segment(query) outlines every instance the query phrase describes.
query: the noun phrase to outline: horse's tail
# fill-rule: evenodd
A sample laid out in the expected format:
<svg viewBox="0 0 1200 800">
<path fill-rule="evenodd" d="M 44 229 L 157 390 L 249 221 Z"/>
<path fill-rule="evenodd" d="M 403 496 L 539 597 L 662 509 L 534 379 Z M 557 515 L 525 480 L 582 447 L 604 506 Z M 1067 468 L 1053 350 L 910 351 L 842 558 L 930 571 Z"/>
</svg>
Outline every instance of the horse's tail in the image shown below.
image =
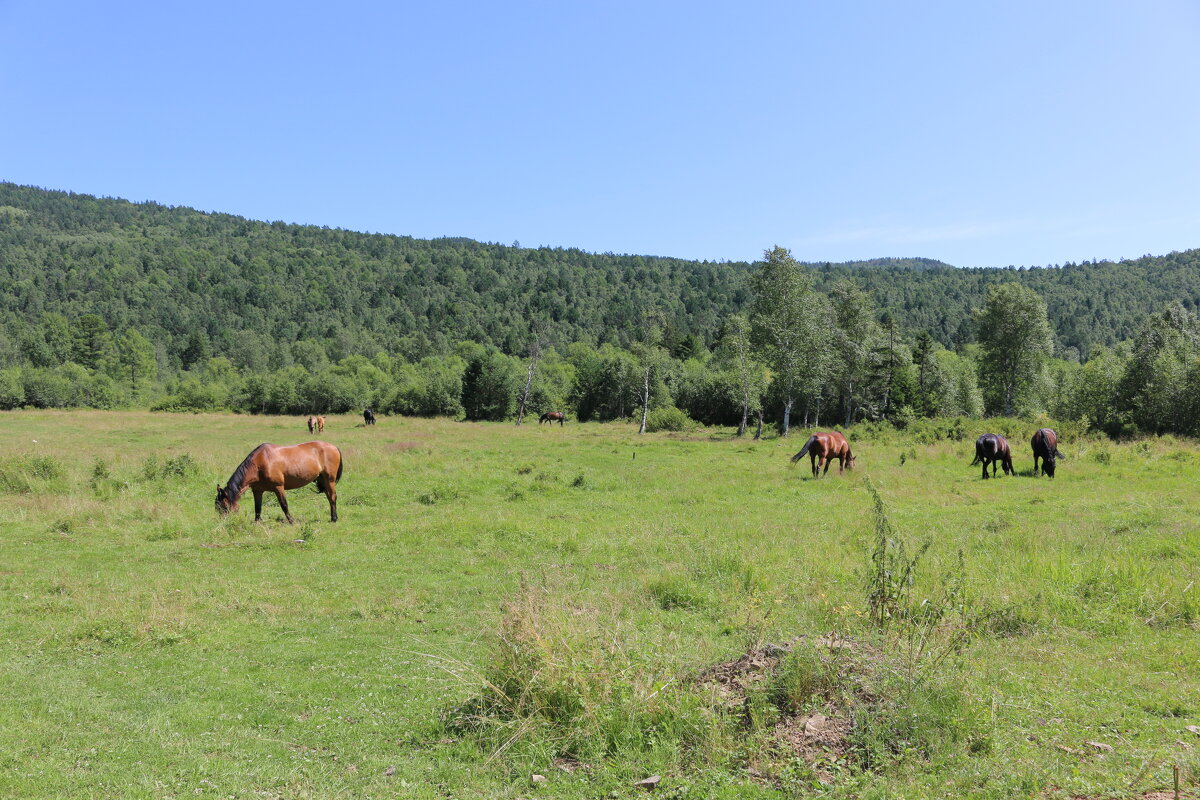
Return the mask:
<svg viewBox="0 0 1200 800">
<path fill-rule="evenodd" d="M 344 460 L 341 454 L 339 449 L 338 451 L 339 459 L 339 463 L 337 473 L 335 479 L 336 481 L 340 481 L 342 476 L 344 464 Z"/>
<path fill-rule="evenodd" d="M 817 437 L 815 435 L 811 435 L 801 450 L 792 457 L 791 461 L 794 463 L 798 461 L 807 454 L 813 444 L 817 441 Z"/>
<path fill-rule="evenodd" d="M 977 441 L 976 448 L 975 457 L 970 466 L 973 466 L 977 464 L 982 460 L 983 456 L 982 447 L 982 443 Z"/>
</svg>

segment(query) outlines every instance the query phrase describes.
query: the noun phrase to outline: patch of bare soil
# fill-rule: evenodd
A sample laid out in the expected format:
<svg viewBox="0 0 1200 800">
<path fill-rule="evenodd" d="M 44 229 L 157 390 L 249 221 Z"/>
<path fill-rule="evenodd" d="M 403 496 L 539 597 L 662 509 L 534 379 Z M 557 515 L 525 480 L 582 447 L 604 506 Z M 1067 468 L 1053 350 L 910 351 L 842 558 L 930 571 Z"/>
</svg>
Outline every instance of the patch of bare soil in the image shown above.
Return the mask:
<svg viewBox="0 0 1200 800">
<path fill-rule="evenodd" d="M 872 698 L 865 682 L 880 655 L 867 645 L 833 634 L 821 636 L 800 636 L 781 644 L 768 644 L 732 660 L 709 667 L 696 676 L 698 683 L 713 694 L 717 700 L 728 712 L 741 715 L 747 727 L 751 724 L 751 695 L 768 690 L 780 666 L 789 654 L 802 647 L 811 648 L 825 668 L 837 677 L 838 690 L 817 695 L 803 710 L 780 708 L 780 717 L 770 730 L 770 750 L 786 758 L 800 758 L 813 767 L 814 772 L 823 782 L 833 779 L 826 766 L 847 754 L 851 748 L 850 736 L 853 730 L 852 703 Z M 766 765 L 751 765 L 750 774 L 758 780 L 770 781 Z"/>
</svg>

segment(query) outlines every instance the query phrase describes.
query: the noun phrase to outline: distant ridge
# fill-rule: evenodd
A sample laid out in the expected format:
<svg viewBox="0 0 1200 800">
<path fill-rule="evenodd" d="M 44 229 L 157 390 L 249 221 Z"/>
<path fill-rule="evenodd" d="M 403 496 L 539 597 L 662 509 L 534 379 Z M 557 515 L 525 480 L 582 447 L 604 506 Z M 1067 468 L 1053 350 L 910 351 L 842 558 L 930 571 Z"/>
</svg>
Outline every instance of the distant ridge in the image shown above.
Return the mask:
<svg viewBox="0 0 1200 800">
<path fill-rule="evenodd" d="M 116 332 L 134 326 L 175 359 L 200 336 L 212 354 L 228 356 L 237 365 L 269 364 L 280 344 L 308 339 L 321 344 L 332 358 L 386 351 L 417 357 L 467 339 L 493 344 L 510 353 L 523 350 L 534 320 L 559 347 L 574 341 L 626 343 L 638 337 L 647 309 L 656 309 L 666 323 L 668 342 L 693 337 L 712 346 L 727 315 L 745 309 L 751 299 L 746 279 L 754 264 L 587 252 L 572 248 L 533 248 L 484 243 L 462 237 L 424 239 L 246 219 L 235 215 L 0 183 L 0 321 L 11 338 L 50 311 L 71 318 L 96 313 Z M 1200 304 L 1200 250 L 1126 261 L 1068 264 L 1056 269 L 959 268 L 927 258 L 883 258 L 843 263 L 811 263 L 821 290 L 846 277 L 856 280 L 874 295 L 878 306 L 910 334 L 925 330 L 949 347 L 974 339 L 970 310 L 981 303 L 989 284 L 1015 280 L 1032 287 L 1046 299 L 1060 348 L 1076 348 L 1082 355 L 1130 337 L 1146 314 L 1175 299 L 1192 308 Z"/>
</svg>

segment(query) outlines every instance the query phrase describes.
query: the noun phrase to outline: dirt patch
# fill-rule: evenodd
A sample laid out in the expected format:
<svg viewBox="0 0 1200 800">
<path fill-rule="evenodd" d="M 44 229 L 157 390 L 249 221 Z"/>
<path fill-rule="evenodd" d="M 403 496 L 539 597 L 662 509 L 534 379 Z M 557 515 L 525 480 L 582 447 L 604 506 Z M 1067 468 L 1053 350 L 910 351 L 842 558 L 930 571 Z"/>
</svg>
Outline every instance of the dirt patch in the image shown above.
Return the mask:
<svg viewBox="0 0 1200 800">
<path fill-rule="evenodd" d="M 864 644 L 833 634 L 819 636 L 800 636 L 781 644 L 768 644 L 732 660 L 712 666 L 697 675 L 697 682 L 714 695 L 718 704 L 733 714 L 739 714 L 747 728 L 756 726 L 754 703 L 769 706 L 777 717 L 770 725 L 768 736 L 771 750 L 787 759 L 800 758 L 810 765 L 818 779 L 827 782 L 833 779 L 827 765 L 849 754 L 852 748 L 851 737 L 854 726 L 852 706 L 873 698 L 866 682 L 879 660 L 879 653 Z M 794 653 L 807 659 L 808 675 L 785 668 L 785 660 Z M 752 777 L 763 782 L 774 782 L 768 764 L 750 764 L 749 771 Z M 797 685 L 801 686 L 799 703 L 795 701 Z"/>
</svg>

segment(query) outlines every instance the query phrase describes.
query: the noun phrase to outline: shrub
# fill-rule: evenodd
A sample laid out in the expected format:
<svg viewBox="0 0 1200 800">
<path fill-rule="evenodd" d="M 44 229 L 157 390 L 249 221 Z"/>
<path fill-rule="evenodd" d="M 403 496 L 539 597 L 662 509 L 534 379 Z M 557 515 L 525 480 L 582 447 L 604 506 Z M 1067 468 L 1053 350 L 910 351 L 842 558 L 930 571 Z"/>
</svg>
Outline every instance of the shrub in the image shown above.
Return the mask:
<svg viewBox="0 0 1200 800">
<path fill-rule="evenodd" d="M 671 431 L 675 432 L 687 430 L 695 427 L 697 423 L 692 420 L 680 409 L 673 407 L 665 407 L 652 410 L 648 413 L 646 425 L 646 432 Z"/>
</svg>

